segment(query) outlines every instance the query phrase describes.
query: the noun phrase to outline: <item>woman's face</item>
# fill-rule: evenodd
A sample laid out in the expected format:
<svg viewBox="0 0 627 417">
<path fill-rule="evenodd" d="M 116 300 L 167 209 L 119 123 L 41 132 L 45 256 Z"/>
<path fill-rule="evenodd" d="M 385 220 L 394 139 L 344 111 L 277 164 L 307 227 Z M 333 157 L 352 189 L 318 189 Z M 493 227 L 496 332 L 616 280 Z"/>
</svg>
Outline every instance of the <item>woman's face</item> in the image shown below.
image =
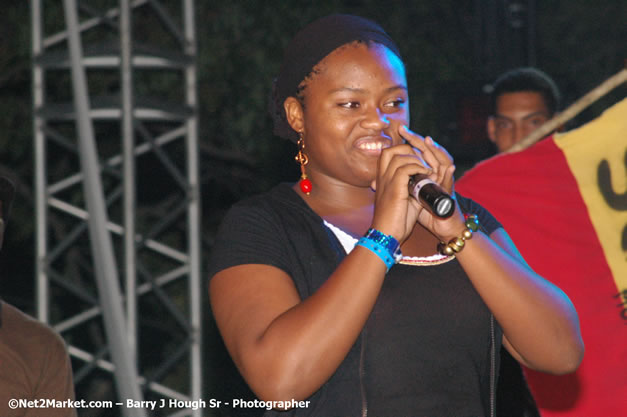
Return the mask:
<svg viewBox="0 0 627 417">
<path fill-rule="evenodd" d="M 309 158 L 307 172 L 314 183 L 325 178 L 357 186 L 369 186 L 376 174 L 377 162 L 382 149 L 403 143 L 398 131 L 400 125 L 409 123 L 408 93 L 404 66 L 401 60 L 387 48 L 379 44 L 366 45 L 361 43 L 353 43 L 339 48 L 326 57 L 317 65 L 315 74 L 307 80 L 304 92 L 304 123 L 305 151 Z"/>
</svg>

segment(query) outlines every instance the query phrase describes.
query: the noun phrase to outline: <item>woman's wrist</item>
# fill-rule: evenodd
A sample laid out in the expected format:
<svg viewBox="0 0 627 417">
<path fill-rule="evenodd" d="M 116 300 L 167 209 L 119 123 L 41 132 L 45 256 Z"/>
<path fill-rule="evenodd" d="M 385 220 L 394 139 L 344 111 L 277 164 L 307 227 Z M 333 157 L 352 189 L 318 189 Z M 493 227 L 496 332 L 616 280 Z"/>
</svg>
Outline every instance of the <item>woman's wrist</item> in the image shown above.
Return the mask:
<svg viewBox="0 0 627 417">
<path fill-rule="evenodd" d="M 477 216 L 473 214 L 465 214 L 464 228 L 456 235 L 447 239 L 442 239 L 437 248 L 441 254 L 449 256 L 454 255 L 462 251 L 465 247 L 468 240 L 472 239 L 474 233 L 476 233 L 480 228 L 479 220 Z"/>
<path fill-rule="evenodd" d="M 387 235 L 376 229 L 370 228 L 363 237 L 358 240 L 357 245 L 368 249 L 378 256 L 386 265 L 388 271 L 395 264 L 399 262 L 402 257 L 399 241 L 391 235 Z"/>
<path fill-rule="evenodd" d="M 376 230 L 387 236 L 391 236 L 399 242 L 401 243 L 403 242 L 404 232 L 400 227 L 395 221 L 389 221 L 389 218 L 388 218 L 378 220 L 374 218 L 368 230 Z"/>
</svg>

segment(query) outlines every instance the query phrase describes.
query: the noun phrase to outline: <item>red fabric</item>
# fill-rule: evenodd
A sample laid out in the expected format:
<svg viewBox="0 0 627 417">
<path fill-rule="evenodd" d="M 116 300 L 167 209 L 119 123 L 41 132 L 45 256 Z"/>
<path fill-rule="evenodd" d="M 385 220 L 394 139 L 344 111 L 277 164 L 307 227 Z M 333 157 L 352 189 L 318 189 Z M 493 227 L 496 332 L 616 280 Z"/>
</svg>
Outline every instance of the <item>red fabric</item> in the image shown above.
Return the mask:
<svg viewBox="0 0 627 417">
<path fill-rule="evenodd" d="M 528 263 L 538 273 L 561 288 L 570 297 L 578 312 L 586 350 L 583 362 L 575 374 L 563 376 L 554 376 L 526 370 L 529 384 L 544 417 L 562 416 L 577 417 L 627 416 L 627 379 L 625 375 L 626 351 L 622 336 L 627 329 L 618 309 L 618 290 L 577 185 L 564 155 L 550 137 L 522 152 L 499 155 L 483 162 L 467 172 L 456 184 L 456 191 L 475 200 L 486 208 L 501 222 Z"/>
</svg>

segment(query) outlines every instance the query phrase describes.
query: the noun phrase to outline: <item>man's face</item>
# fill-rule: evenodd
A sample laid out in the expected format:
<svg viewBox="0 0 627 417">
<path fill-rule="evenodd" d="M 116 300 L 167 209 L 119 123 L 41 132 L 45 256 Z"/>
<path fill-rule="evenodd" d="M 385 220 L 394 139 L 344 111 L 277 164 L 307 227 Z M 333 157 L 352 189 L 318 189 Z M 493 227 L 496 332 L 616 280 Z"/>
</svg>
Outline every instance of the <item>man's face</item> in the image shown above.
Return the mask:
<svg viewBox="0 0 627 417">
<path fill-rule="evenodd" d="M 488 119 L 488 135 L 490 139 L 496 146 L 499 152 L 503 152 L 511 147 L 552 117 L 546 104 L 541 94 L 537 92 L 529 91 L 517 92 L 505 93 L 498 97 L 496 101 L 496 105 L 495 114 Z"/>
</svg>

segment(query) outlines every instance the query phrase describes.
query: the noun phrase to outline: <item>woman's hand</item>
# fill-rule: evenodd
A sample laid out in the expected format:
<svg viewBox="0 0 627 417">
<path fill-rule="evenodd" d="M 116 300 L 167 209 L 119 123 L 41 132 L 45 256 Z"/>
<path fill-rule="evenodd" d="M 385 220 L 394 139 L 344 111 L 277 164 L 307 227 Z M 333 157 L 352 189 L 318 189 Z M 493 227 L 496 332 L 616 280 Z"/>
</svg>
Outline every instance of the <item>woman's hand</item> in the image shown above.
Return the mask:
<svg viewBox="0 0 627 417">
<path fill-rule="evenodd" d="M 454 197 L 454 177 L 455 167 L 452 156 L 442 147 L 438 144 L 430 137 L 424 138 L 408 129 L 405 125 L 399 128 L 399 134 L 411 145 L 417 150 L 425 164 L 433 170 L 428 177 L 439 185 L 452 196 Z M 421 207 L 417 220 L 420 224 L 429 230 L 442 241 L 448 241 L 452 238 L 458 236 L 464 228 L 464 221 L 463 214 L 455 201 L 456 207 L 455 213 L 449 218 L 443 219 L 433 215 L 427 210 Z"/>
<path fill-rule="evenodd" d="M 409 194 L 408 189 L 409 176 L 420 173 L 425 174 L 432 180 L 441 186 L 453 196 L 455 167 L 451 156 L 448 152 L 429 137 L 425 138 L 411 131 L 405 126 L 401 126 L 398 132 L 408 143 L 384 150 L 379 161 L 378 177 L 375 184 L 377 188 L 376 207 L 372 226 L 387 234 L 386 226 L 392 229 L 390 233 L 402 242 L 411 232 L 417 221 L 442 241 L 447 241 L 459 235 L 464 227 L 464 218 L 458 205 L 455 213 L 452 217 L 445 219 L 434 216 Z M 398 220 L 392 227 L 389 220 Z"/>
<path fill-rule="evenodd" d="M 408 237 L 414 228 L 422 207 L 419 202 L 409 195 L 408 188 L 409 176 L 416 174 L 432 175 L 432 170 L 422 157 L 421 153 L 415 148 L 408 144 L 400 144 L 383 150 L 378 160 L 377 175 L 371 186 L 376 191 L 375 198 L 375 208 L 372 223 L 372 227 L 386 234 L 394 236 L 401 243 Z"/>
<path fill-rule="evenodd" d="M 447 192 L 452 193 L 453 191 L 455 165 L 454 165 L 452 156 L 444 148 L 439 145 L 429 136 L 425 138 L 420 135 L 413 132 L 403 125 L 399 129 L 399 134 L 411 145 L 418 150 L 420 156 L 426 165 L 432 169 L 431 179 L 443 187 Z"/>
</svg>

